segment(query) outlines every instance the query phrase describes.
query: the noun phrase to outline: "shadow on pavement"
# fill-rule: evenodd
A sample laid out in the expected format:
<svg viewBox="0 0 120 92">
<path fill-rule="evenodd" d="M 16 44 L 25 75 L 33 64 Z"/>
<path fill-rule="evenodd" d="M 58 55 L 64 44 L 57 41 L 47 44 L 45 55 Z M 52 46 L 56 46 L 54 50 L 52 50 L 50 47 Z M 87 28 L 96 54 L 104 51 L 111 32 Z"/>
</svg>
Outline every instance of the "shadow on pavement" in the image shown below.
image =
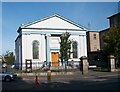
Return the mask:
<svg viewBox="0 0 120 92">
<path fill-rule="evenodd" d="M 40 85 L 40 89 L 51 90 L 119 90 L 120 84 L 120 80 L 118 81 L 119 80 L 113 81 L 113 79 L 111 80 L 112 79 L 105 80 L 99 81 L 101 80 L 96 80 L 92 79 L 94 80 L 72 80 L 68 82 L 57 82 L 47 83 L 43 83 Z"/>
<path fill-rule="evenodd" d="M 3 82 L 2 85 L 2 92 L 5 92 L 13 90 L 16 91 L 31 91 L 46 90 L 119 90 L 120 84 L 120 78 L 105 78 L 103 77 L 104 78 L 88 79 L 75 80 L 65 81 L 55 81 L 55 82 L 53 81 L 49 83 L 45 82 L 40 82 L 40 85 L 36 86 L 34 82 L 34 80 L 22 80 L 21 76 L 20 78 L 19 76 L 18 79 L 14 81 L 8 82 Z"/>
</svg>

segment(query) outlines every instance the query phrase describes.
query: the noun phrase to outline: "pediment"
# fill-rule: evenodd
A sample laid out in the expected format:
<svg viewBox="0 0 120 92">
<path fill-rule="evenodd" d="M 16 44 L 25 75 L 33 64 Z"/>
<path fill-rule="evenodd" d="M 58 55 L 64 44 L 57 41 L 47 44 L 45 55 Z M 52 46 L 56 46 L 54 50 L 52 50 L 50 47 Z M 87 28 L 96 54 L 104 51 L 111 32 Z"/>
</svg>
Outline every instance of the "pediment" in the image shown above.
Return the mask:
<svg viewBox="0 0 120 92">
<path fill-rule="evenodd" d="M 28 24 L 20 26 L 23 28 L 45 28 L 60 29 L 73 29 L 82 30 L 86 30 L 86 28 L 84 28 L 84 27 L 73 22 L 65 18 L 55 14 L 55 15 L 50 16 L 46 18 L 32 22 Z"/>
</svg>

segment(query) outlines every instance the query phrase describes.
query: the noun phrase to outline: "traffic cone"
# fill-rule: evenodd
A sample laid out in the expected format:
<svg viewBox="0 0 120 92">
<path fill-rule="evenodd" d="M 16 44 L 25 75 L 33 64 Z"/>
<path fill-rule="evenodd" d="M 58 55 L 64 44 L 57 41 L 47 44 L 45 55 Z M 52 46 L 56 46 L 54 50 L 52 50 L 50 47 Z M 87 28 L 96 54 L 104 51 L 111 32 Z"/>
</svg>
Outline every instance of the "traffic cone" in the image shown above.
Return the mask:
<svg viewBox="0 0 120 92">
<path fill-rule="evenodd" d="M 38 76 L 36 76 L 35 79 L 35 83 L 36 87 L 39 87 L 40 84 L 38 80 Z"/>
</svg>

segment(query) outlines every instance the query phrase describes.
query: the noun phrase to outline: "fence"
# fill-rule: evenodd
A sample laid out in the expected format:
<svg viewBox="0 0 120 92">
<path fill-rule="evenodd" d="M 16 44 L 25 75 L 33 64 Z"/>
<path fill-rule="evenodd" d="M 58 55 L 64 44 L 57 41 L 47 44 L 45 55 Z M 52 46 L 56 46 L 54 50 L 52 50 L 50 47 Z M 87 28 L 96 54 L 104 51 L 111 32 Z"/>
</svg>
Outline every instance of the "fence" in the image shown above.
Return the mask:
<svg viewBox="0 0 120 92">
<path fill-rule="evenodd" d="M 30 63 L 30 61 L 28 64 L 24 63 L 20 64 L 22 63 L 15 63 L 15 66 L 13 70 L 13 67 L 11 65 L 7 65 L 7 67 L 3 68 L 3 70 L 7 70 L 15 72 L 44 72 L 48 70 L 50 70 L 55 72 L 58 71 L 56 72 L 63 71 L 64 73 L 65 69 L 65 62 L 63 62 L 63 64 L 60 62 L 47 62 L 49 63 L 45 62 L 34 62 Z M 67 71 L 71 71 L 80 70 L 80 61 L 73 61 L 75 62 L 68 61 L 67 65 L 66 63 Z"/>
</svg>

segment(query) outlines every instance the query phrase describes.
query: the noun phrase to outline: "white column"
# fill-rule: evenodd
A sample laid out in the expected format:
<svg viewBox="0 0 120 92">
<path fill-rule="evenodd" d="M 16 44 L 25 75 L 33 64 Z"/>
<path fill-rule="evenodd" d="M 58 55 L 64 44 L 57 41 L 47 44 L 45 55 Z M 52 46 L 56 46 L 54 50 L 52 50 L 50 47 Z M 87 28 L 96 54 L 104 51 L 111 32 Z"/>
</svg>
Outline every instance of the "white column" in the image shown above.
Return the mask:
<svg viewBox="0 0 120 92">
<path fill-rule="evenodd" d="M 46 61 L 47 63 L 50 62 L 50 34 L 46 34 Z"/>
<path fill-rule="evenodd" d="M 84 41 L 84 56 L 88 57 L 87 56 L 87 43 L 86 38 L 87 40 L 86 35 L 83 36 L 84 38 L 83 37 Z"/>
</svg>

